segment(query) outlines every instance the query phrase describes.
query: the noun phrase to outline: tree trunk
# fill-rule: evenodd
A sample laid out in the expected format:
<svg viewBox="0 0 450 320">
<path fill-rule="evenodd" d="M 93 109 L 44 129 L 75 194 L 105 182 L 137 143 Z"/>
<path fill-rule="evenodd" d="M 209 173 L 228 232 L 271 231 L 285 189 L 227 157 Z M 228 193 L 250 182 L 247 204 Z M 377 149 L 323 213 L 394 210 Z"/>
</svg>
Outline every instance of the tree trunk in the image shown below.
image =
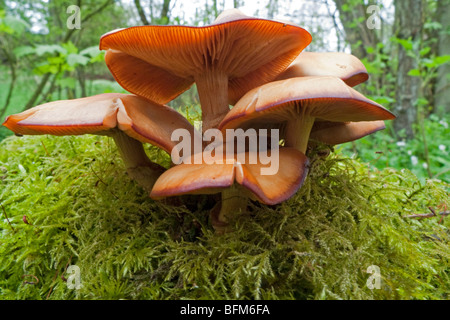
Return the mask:
<svg viewBox="0 0 450 320">
<path fill-rule="evenodd" d="M 438 114 L 443 115 L 450 113 L 450 63 L 445 64 L 440 66 L 438 70 L 437 82 L 435 89 L 435 110 Z M 438 49 L 438 56 L 446 55 L 450 55 L 450 0 L 439 0 L 437 11 L 438 15 L 438 22 L 440 22 L 442 26 L 439 36 Z"/>
<path fill-rule="evenodd" d="M 417 58 L 419 55 L 418 51 L 419 46 L 413 46 L 412 52 L 414 57 L 408 55 L 407 51 L 403 46 L 399 45 L 398 52 L 398 65 L 396 77 L 396 102 L 394 112 L 398 117 L 394 122 L 394 131 L 398 132 L 404 129 L 407 140 L 414 137 L 413 125 L 416 121 L 417 117 L 417 103 L 421 86 L 421 81 L 420 77 L 409 76 L 408 73 L 411 69 L 418 69 L 418 63 Z M 421 41 L 423 20 L 422 7 L 422 0 L 395 0 L 395 20 L 394 25 L 396 29 L 394 33 L 399 39 L 411 39 L 413 43 Z"/>
<path fill-rule="evenodd" d="M 139 0 L 134 0 L 134 3 L 141 21 L 143 24 L 144 25 L 148 25 L 150 24 L 149 21 L 148 21 L 143 8 Z"/>
<path fill-rule="evenodd" d="M 35 102 L 41 93 L 51 75 L 49 72 L 43 75 L 39 84 L 26 104 L 22 110 L 22 112 L 34 106 Z M 94 16 L 102 12 L 105 8 L 114 3 L 114 0 L 106 0 L 103 4 L 93 11 L 88 14 L 83 18 L 81 22 L 82 24 L 86 22 Z M 66 33 L 62 43 L 68 42 L 71 38 L 76 30 L 79 30 L 74 28 L 75 29 L 69 29 Z"/>
<path fill-rule="evenodd" d="M 350 44 L 352 53 L 354 55 L 360 59 L 362 59 L 368 56 L 367 47 L 371 47 L 374 48 L 378 42 L 378 37 L 375 29 L 369 29 L 366 24 L 368 18 L 367 7 L 362 1 L 338 0 L 334 0 L 336 7 L 338 10 L 340 19 L 345 31 L 346 41 Z"/>
<path fill-rule="evenodd" d="M 163 24 L 168 24 L 169 22 L 169 18 L 170 4 L 170 0 L 164 0 L 163 2 L 163 6 L 161 12 L 161 20 Z"/>
<path fill-rule="evenodd" d="M 269 0 L 267 7 L 268 11 L 268 17 L 269 19 L 273 19 L 274 17 L 278 12 L 278 0 Z"/>
</svg>

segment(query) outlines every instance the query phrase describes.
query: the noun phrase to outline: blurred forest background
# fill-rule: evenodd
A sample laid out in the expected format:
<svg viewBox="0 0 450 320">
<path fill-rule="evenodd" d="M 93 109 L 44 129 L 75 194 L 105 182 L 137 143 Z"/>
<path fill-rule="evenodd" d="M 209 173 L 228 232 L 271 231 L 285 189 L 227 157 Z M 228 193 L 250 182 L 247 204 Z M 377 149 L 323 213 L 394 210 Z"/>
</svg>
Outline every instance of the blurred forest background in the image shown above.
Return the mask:
<svg viewBox="0 0 450 320">
<path fill-rule="evenodd" d="M 276 18 L 287 19 L 307 29 L 314 38 L 307 51 L 342 51 L 354 54 L 363 61 L 370 75 L 369 81 L 355 88 L 395 113 L 397 117 L 385 130 L 360 140 L 336 147 L 344 155 L 356 157 L 374 167 L 407 168 L 422 179 L 437 178 L 450 182 L 450 116 L 450 0 L 255 0 L 197 0 L 193 1 L 175 0 L 74 0 L 70 1 L 50 0 L 0 0 L 0 120 L 4 120 L 7 115 L 20 112 L 36 105 L 55 100 L 77 98 L 107 92 L 125 92 L 114 80 L 106 66 L 98 46 L 101 35 L 114 29 L 147 24 L 205 25 L 210 23 L 225 9 L 238 8 L 245 14 L 262 18 Z M 198 99 L 194 87 L 169 104 L 173 107 L 198 109 Z M 78 12 L 72 5 L 79 7 L 80 29 L 73 28 Z M 0 128 L 0 140 L 13 133 L 4 128 Z"/>
</svg>

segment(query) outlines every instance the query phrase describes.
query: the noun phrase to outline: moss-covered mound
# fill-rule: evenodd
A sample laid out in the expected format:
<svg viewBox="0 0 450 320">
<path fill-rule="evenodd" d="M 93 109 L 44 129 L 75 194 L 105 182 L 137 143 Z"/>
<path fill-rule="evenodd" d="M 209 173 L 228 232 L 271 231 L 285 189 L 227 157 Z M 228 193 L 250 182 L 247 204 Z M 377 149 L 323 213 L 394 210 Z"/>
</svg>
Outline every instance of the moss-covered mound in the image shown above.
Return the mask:
<svg viewBox="0 0 450 320">
<path fill-rule="evenodd" d="M 234 231 L 223 235 L 216 235 L 210 225 L 208 211 L 214 205 L 215 197 L 195 196 L 179 198 L 163 203 L 153 201 L 127 177 L 112 140 L 99 136 L 65 137 L 9 137 L 0 144 L 0 299 L 317 299 L 447 299 L 450 291 L 449 248 L 449 217 L 438 216 L 419 220 L 407 216 L 413 214 L 445 211 L 444 205 L 448 205 L 448 185 L 434 179 L 423 183 L 408 171 L 387 169 L 376 173 L 363 164 L 331 154 L 325 158 L 312 155 L 312 167 L 304 187 L 290 200 L 276 207 L 253 204 L 247 214 L 238 217 L 233 221 Z M 68 265 L 77 265 L 80 271 L 82 288 L 71 289 L 72 274 L 67 272 Z M 167 164 L 167 157 L 153 149 L 148 149 L 154 160 Z M 377 289 L 376 273 L 367 273 L 378 269 L 381 281 Z"/>
</svg>

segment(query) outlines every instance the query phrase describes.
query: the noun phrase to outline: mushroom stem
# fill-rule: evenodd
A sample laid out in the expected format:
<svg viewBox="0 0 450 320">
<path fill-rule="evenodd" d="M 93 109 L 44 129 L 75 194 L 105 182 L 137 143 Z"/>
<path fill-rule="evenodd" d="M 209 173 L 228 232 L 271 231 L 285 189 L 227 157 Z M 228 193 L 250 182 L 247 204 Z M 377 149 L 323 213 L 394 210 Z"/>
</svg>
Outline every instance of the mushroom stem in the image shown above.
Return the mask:
<svg viewBox="0 0 450 320">
<path fill-rule="evenodd" d="M 222 200 L 217 206 L 212 209 L 211 214 L 212 224 L 216 232 L 220 234 L 227 232 L 228 228 L 228 224 L 231 218 L 237 214 L 245 212 L 247 208 L 248 200 L 239 186 L 233 185 L 233 186 L 224 190 L 221 194 Z"/>
<path fill-rule="evenodd" d="M 202 110 L 202 124 L 203 132 L 211 128 L 217 128 L 221 121 L 230 110 L 228 100 L 228 75 L 222 72 L 213 70 L 209 70 L 195 76 L 195 80 Z"/>
<path fill-rule="evenodd" d="M 152 162 L 147 156 L 141 142 L 132 138 L 121 131 L 115 131 L 112 136 L 118 148 L 120 154 L 124 162 L 127 171 L 130 177 L 146 190 L 150 192 L 157 179 L 165 170 L 162 166 Z"/>
<path fill-rule="evenodd" d="M 291 147 L 295 148 L 300 151 L 305 155 L 311 130 L 314 123 L 315 119 L 314 117 L 306 116 L 298 116 L 293 119 L 288 121 L 285 130 L 285 147 Z"/>
</svg>

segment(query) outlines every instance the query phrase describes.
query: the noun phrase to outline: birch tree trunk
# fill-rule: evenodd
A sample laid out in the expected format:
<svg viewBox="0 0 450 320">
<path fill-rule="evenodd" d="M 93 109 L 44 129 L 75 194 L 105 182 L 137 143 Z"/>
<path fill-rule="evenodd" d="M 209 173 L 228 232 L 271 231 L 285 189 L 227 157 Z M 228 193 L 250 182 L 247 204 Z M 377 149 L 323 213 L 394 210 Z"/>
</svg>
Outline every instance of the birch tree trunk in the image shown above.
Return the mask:
<svg viewBox="0 0 450 320">
<path fill-rule="evenodd" d="M 409 76 L 408 73 L 411 69 L 418 69 L 418 51 L 419 46 L 416 46 L 412 49 L 414 57 L 410 56 L 407 51 L 403 46 L 399 45 L 398 50 L 398 65 L 396 77 L 396 90 L 395 94 L 396 100 L 394 111 L 398 118 L 393 123 L 395 132 L 398 132 L 404 128 L 406 134 L 406 138 L 410 139 L 414 137 L 413 125 L 416 121 L 417 117 L 417 103 L 421 86 L 421 81 L 420 77 Z M 420 41 L 422 36 L 423 16 L 422 0 L 395 0 L 395 23 L 394 21 L 395 30 L 394 34 L 400 39 L 410 39 L 414 42 Z"/>
<path fill-rule="evenodd" d="M 338 9 L 341 22 L 344 28 L 346 41 L 350 44 L 352 53 L 360 59 L 366 58 L 368 54 L 366 48 L 370 47 L 374 48 L 378 42 L 377 34 L 374 29 L 367 28 L 366 22 L 369 17 L 367 10 L 368 5 L 364 4 L 364 2 L 355 0 L 334 0 L 337 9 Z"/>
<path fill-rule="evenodd" d="M 435 89 L 435 110 L 440 114 L 450 113 L 450 64 L 448 63 L 439 67 L 438 72 L 437 81 Z M 438 55 L 450 55 L 450 0 L 441 0 L 438 4 L 438 22 L 440 22 L 442 26 L 439 36 L 438 51 Z"/>
</svg>

